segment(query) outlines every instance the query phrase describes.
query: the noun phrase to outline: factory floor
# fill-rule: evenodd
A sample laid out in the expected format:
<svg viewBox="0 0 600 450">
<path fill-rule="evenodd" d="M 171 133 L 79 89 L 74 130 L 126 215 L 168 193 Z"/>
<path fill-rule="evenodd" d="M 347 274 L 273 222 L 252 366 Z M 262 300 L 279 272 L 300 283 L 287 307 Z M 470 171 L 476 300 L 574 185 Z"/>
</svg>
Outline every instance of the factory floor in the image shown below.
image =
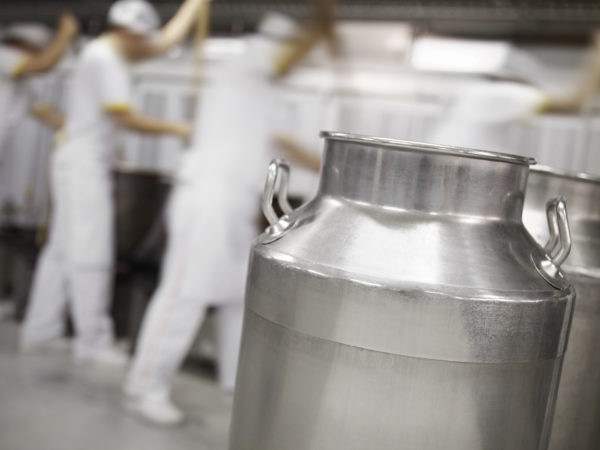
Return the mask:
<svg viewBox="0 0 600 450">
<path fill-rule="evenodd" d="M 41 354 L 22 354 L 17 349 L 18 326 L 11 320 L 0 320 L 0 450 L 82 450 L 107 450 L 134 449 L 155 450 L 170 449 L 219 450 L 226 449 L 232 398 L 220 392 L 214 380 L 194 374 L 185 373 L 178 376 L 174 388 L 174 399 L 188 415 L 187 423 L 179 427 L 169 429 L 152 427 L 125 413 L 121 406 L 120 388 L 125 370 L 120 370 L 75 365 L 66 350 L 55 350 Z"/>
</svg>

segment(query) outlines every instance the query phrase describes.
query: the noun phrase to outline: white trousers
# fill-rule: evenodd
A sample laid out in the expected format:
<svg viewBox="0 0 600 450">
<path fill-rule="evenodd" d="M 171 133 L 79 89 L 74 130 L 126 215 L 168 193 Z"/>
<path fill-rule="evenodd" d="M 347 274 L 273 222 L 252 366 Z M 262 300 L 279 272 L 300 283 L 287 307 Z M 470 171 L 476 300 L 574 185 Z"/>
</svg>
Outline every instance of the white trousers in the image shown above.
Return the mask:
<svg viewBox="0 0 600 450">
<path fill-rule="evenodd" d="M 75 329 L 75 353 L 83 357 L 86 353 L 104 349 L 113 344 L 113 327 L 108 311 L 111 287 L 111 275 L 109 270 L 81 267 L 68 267 L 65 259 L 60 257 L 59 248 L 48 244 L 43 250 L 37 264 L 25 320 L 22 328 L 21 341 L 24 346 L 40 344 L 64 335 L 67 309 L 69 305 Z"/>
<path fill-rule="evenodd" d="M 135 354 L 124 388 L 126 394 L 134 396 L 153 396 L 162 397 L 170 395 L 173 379 L 189 350 L 205 315 L 207 304 L 189 299 L 170 297 L 160 288 L 152 299 L 145 317 Z M 222 390 L 233 393 L 235 384 L 243 318 L 243 306 L 236 304 L 220 305 L 217 310 L 217 336 L 219 383 Z"/>
<path fill-rule="evenodd" d="M 37 262 L 28 308 L 22 330 L 21 339 L 24 346 L 40 344 L 64 334 L 66 312 L 69 305 L 75 329 L 75 351 L 82 356 L 86 353 L 104 349 L 113 343 L 113 327 L 108 313 L 112 286 L 112 186 L 107 169 L 98 164 L 82 164 L 75 166 L 64 166 L 54 154 L 51 169 L 51 189 L 53 205 L 49 239 Z"/>
<path fill-rule="evenodd" d="M 227 225 L 215 226 L 215 232 L 206 229 L 207 224 L 222 223 L 211 215 L 211 202 L 198 204 L 198 190 L 182 185 L 177 187 L 171 200 L 168 217 L 169 238 L 159 285 L 145 315 L 132 364 L 124 389 L 126 394 L 135 396 L 146 395 L 169 396 L 173 378 L 189 350 L 209 306 L 217 305 L 217 338 L 219 379 L 222 390 L 232 391 L 235 383 L 243 317 L 243 304 L 240 298 L 231 298 L 229 302 L 222 299 L 210 300 L 223 292 L 226 296 L 243 289 L 231 289 L 232 285 L 243 285 L 244 269 L 247 258 L 243 257 L 241 264 L 237 264 L 230 258 L 220 258 L 234 234 L 221 236 L 217 231 L 222 231 Z M 215 278 L 219 279 L 216 287 L 204 288 L 215 283 Z"/>
</svg>

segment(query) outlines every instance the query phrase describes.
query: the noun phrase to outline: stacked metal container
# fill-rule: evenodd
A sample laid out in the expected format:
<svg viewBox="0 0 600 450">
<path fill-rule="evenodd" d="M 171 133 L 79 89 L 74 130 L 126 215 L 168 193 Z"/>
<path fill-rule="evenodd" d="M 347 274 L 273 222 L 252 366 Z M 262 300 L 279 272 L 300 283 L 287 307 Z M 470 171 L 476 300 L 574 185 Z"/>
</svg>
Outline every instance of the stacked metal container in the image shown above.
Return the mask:
<svg viewBox="0 0 600 450">
<path fill-rule="evenodd" d="M 547 446 L 559 378 L 575 294 L 558 267 L 571 247 L 564 202 L 556 200 L 550 210 L 558 233 L 546 252 L 525 229 L 521 219 L 530 160 L 510 155 L 324 132 L 326 147 L 318 195 L 302 208 L 292 211 L 285 197 L 288 172 L 286 164 L 276 161 L 270 166 L 263 207 L 271 225 L 252 250 L 247 291 L 245 320 L 230 443 L 231 450 L 379 449 L 386 450 L 542 449 Z M 276 190 L 284 217 L 276 214 L 271 204 Z"/>
<path fill-rule="evenodd" d="M 548 168 L 535 168 L 530 174 L 524 212 L 524 223 L 538 241 L 543 243 L 548 237 L 545 206 L 547 200 L 558 195 L 564 196 L 569 206 L 569 217 L 572 231 L 573 249 L 565 264 L 565 270 L 577 293 L 577 297 L 567 353 L 565 357 L 559 390 L 550 446 L 550 450 L 595 450 L 600 448 L 600 178 L 582 174 L 572 174 Z"/>
</svg>

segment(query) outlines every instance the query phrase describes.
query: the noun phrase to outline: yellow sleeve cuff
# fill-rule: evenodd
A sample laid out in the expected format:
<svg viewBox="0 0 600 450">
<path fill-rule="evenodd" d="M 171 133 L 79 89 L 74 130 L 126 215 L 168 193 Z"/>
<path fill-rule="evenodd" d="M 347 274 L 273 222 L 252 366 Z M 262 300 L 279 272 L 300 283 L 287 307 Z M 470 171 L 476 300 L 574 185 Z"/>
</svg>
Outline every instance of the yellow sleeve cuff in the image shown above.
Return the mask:
<svg viewBox="0 0 600 450">
<path fill-rule="evenodd" d="M 49 103 L 45 102 L 37 105 L 31 110 L 31 114 L 36 117 L 39 117 L 43 115 L 50 110 L 51 105 Z"/>
<path fill-rule="evenodd" d="M 22 75 L 24 70 L 30 59 L 30 58 L 26 56 L 15 66 L 10 74 L 12 78 L 18 78 Z"/>
<path fill-rule="evenodd" d="M 126 103 L 111 103 L 105 105 L 105 109 L 107 112 L 114 113 L 128 112 L 132 109 L 131 105 Z"/>
</svg>

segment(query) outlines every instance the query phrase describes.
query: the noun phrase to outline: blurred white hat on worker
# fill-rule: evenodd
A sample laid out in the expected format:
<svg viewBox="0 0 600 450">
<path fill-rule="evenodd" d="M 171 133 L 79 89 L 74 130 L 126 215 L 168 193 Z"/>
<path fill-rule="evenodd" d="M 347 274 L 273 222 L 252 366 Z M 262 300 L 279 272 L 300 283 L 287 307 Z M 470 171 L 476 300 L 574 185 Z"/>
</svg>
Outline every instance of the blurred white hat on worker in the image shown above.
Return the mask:
<svg viewBox="0 0 600 450">
<path fill-rule="evenodd" d="M 117 0 L 110 8 L 108 14 L 108 21 L 109 25 L 126 29 L 132 32 L 144 35 L 151 35 L 159 29 L 160 25 L 160 18 L 154 6 L 145 0 Z"/>
<path fill-rule="evenodd" d="M 42 48 L 49 44 L 53 34 L 50 28 L 40 23 L 15 23 L 4 28 L 0 34 L 0 40 L 5 41 L 16 41 L 38 48 Z"/>
<path fill-rule="evenodd" d="M 261 20 L 258 26 L 258 32 L 262 35 L 270 37 L 277 40 L 293 40 L 299 35 L 299 26 L 295 20 L 283 14 L 272 12 L 268 12 Z"/>
</svg>

